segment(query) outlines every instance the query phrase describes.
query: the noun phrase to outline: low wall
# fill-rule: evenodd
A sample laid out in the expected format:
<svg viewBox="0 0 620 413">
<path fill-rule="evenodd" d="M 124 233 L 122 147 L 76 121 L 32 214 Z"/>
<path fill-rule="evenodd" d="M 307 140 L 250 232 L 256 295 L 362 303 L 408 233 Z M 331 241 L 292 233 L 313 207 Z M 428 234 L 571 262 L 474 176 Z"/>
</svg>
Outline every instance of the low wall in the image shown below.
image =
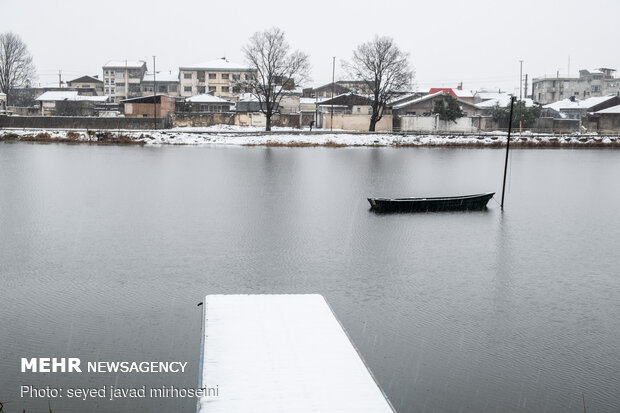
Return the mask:
<svg viewBox="0 0 620 413">
<path fill-rule="evenodd" d="M 456 121 L 447 121 L 441 120 L 436 116 L 424 116 L 406 115 L 399 118 L 400 126 L 400 131 L 405 132 L 423 132 L 430 133 L 434 132 L 447 133 L 473 133 L 481 131 L 497 129 L 497 123 L 492 120 L 492 118 L 476 116 L 474 117 L 464 117 L 456 119 Z"/>
<path fill-rule="evenodd" d="M 354 114 L 333 114 L 333 128 L 336 129 L 362 131 L 368 131 L 370 124 L 370 115 Z M 375 131 L 392 131 L 392 115 L 384 115 L 375 126 Z M 322 113 L 322 129 L 332 129 L 331 114 L 327 113 Z"/>
<path fill-rule="evenodd" d="M 183 113 L 175 113 L 172 118 L 172 122 L 175 127 L 205 127 L 219 124 L 228 125 L 235 125 L 235 113 L 197 113 L 185 112 Z"/>
<path fill-rule="evenodd" d="M 206 127 L 216 125 L 231 125 L 261 127 L 265 127 L 266 123 L 266 119 L 265 114 L 258 112 L 220 113 L 196 113 L 187 112 L 183 113 L 176 113 L 172 118 L 172 122 L 175 127 Z M 274 114 L 272 117 L 272 126 L 299 128 L 300 127 L 307 127 L 314 118 L 313 113 L 305 113 L 301 115 L 297 114 Z"/>
<path fill-rule="evenodd" d="M 98 117 L 73 117 L 51 116 L 0 116 L 0 128 L 33 128 L 52 129 L 56 128 L 61 129 L 91 129 L 95 130 L 104 129 L 152 129 L 156 126 L 159 130 L 171 127 L 170 122 L 166 119 L 158 118 L 156 121 L 152 118 L 130 118 L 118 117 L 114 118 Z"/>
<path fill-rule="evenodd" d="M 569 133 L 579 131 L 580 121 L 575 119 L 542 118 L 538 118 L 540 119 L 536 119 L 533 130 L 543 133 Z"/>
</svg>

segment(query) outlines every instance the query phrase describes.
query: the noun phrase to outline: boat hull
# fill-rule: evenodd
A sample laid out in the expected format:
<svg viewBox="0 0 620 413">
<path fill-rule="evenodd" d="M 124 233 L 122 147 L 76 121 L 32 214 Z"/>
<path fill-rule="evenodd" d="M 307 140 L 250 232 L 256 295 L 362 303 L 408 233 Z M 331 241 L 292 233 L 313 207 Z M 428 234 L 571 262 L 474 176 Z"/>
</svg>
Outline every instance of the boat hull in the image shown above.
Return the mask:
<svg viewBox="0 0 620 413">
<path fill-rule="evenodd" d="M 378 212 L 424 212 L 447 211 L 484 210 L 488 202 L 493 197 L 494 191 L 489 193 L 452 197 L 409 198 L 368 198 L 372 210 Z"/>
</svg>

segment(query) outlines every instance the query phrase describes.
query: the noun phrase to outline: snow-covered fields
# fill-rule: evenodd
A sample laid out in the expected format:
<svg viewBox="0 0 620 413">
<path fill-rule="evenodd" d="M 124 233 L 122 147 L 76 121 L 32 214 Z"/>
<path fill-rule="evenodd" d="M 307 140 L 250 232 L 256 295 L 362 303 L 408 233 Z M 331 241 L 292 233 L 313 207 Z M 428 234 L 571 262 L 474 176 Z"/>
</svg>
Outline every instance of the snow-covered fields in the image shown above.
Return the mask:
<svg viewBox="0 0 620 413">
<path fill-rule="evenodd" d="M 503 146 L 507 138 L 507 132 L 485 132 L 477 134 L 458 134 L 448 135 L 381 133 L 343 131 L 303 130 L 288 128 L 274 128 L 272 132 L 265 132 L 260 128 L 220 125 L 206 128 L 179 128 L 164 130 L 110 130 L 24 129 L 0 129 L 0 140 L 13 140 L 47 142 L 72 142 L 159 145 L 238 145 L 275 146 L 451 146 Z M 511 144 L 523 147 L 558 147 L 563 146 L 580 147 L 620 147 L 620 136 L 605 136 L 594 134 L 575 134 L 557 135 L 526 133 L 512 133 Z"/>
</svg>

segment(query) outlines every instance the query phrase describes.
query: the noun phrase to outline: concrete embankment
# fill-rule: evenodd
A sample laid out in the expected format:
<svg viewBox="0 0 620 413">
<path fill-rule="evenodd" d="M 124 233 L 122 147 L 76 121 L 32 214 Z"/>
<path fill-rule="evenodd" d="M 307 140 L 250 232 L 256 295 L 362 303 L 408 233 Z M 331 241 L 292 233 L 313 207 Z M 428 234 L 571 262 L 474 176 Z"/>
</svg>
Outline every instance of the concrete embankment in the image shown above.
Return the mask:
<svg viewBox="0 0 620 413">
<path fill-rule="evenodd" d="M 315 146 L 338 147 L 354 146 L 435 147 L 504 147 L 507 140 L 507 133 L 497 132 L 474 134 L 453 134 L 447 135 L 375 132 L 327 131 L 306 131 L 282 129 L 269 132 L 255 130 L 227 129 L 223 128 L 178 128 L 163 130 L 121 130 L 115 131 L 72 129 L 0 129 L 0 140 L 7 142 L 13 141 L 106 144 L 151 145 L 234 145 L 308 147 Z M 516 133 L 511 136 L 511 146 L 523 148 L 552 148 L 556 147 L 589 148 L 595 147 L 606 148 L 620 148 L 620 136 L 604 136 L 593 134 L 573 134 L 559 135 L 524 133 Z"/>
</svg>

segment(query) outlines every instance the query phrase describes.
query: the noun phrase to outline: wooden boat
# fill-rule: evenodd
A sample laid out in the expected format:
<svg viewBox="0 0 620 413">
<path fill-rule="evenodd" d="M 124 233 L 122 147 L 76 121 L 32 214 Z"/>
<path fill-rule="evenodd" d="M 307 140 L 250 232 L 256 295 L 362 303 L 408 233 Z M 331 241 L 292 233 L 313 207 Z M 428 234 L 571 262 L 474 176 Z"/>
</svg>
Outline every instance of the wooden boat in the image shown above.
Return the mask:
<svg viewBox="0 0 620 413">
<path fill-rule="evenodd" d="M 403 198 L 368 198 L 372 210 L 378 212 L 419 212 L 442 211 L 479 210 L 485 209 L 488 202 L 496 192 L 489 192 L 487 193 L 449 197 Z"/>
</svg>

